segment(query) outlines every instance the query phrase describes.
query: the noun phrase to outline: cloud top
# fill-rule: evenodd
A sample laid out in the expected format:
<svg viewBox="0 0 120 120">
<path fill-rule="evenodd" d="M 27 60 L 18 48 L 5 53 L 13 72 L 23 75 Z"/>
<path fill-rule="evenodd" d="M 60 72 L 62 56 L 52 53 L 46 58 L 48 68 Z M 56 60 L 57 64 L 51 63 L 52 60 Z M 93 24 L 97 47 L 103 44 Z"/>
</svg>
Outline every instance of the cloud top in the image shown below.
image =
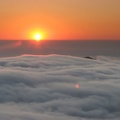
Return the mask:
<svg viewBox="0 0 120 120">
<path fill-rule="evenodd" d="M 25 55 L 21 56 L 13 57 L 0 58 L 0 119 L 5 120 L 29 120 L 74 120 L 103 120 L 101 119 L 110 120 L 120 120 L 120 107 L 119 109 L 120 101 L 120 65 L 119 58 L 111 58 L 99 56 L 97 60 L 93 60 L 79 57 L 66 56 L 62 55 Z"/>
</svg>

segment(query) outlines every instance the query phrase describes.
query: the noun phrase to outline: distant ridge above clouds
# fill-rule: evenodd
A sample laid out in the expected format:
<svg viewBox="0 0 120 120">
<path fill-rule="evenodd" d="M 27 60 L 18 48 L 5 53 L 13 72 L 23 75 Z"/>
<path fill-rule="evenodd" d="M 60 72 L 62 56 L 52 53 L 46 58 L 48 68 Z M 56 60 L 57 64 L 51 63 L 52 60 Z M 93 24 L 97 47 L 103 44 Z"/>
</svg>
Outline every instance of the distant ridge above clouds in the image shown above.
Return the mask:
<svg viewBox="0 0 120 120">
<path fill-rule="evenodd" d="M 101 56 L 96 57 L 96 60 L 88 59 L 80 57 L 67 56 L 63 55 L 57 55 L 25 55 L 14 57 L 8 57 L 0 58 L 0 119 L 3 120 L 18 120 L 16 119 L 23 120 L 56 120 L 93 120 L 120 120 L 120 106 L 119 108 L 120 102 L 120 58 L 113 58 Z M 76 89 L 76 85 L 80 85 Z"/>
</svg>

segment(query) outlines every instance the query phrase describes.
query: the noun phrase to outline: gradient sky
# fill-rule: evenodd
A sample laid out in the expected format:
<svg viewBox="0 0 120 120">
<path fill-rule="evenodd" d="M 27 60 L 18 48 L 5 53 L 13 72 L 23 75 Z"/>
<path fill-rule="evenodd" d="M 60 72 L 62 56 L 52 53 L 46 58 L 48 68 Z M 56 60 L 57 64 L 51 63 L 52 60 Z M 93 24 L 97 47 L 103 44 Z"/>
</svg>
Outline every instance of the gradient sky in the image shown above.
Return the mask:
<svg viewBox="0 0 120 120">
<path fill-rule="evenodd" d="M 32 39 L 31 34 L 39 30 L 41 34 L 42 34 L 44 39 L 120 39 L 120 0 L 0 0 L 0 39 Z"/>
</svg>

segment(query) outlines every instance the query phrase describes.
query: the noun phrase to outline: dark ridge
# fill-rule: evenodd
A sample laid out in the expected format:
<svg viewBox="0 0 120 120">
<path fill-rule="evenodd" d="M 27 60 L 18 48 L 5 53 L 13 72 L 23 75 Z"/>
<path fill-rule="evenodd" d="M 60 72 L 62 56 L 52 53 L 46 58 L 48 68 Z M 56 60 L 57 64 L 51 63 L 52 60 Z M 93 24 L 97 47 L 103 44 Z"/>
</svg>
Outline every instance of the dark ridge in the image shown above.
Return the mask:
<svg viewBox="0 0 120 120">
<path fill-rule="evenodd" d="M 88 59 L 97 60 L 95 58 L 88 56 L 84 57 L 84 58 Z"/>
</svg>

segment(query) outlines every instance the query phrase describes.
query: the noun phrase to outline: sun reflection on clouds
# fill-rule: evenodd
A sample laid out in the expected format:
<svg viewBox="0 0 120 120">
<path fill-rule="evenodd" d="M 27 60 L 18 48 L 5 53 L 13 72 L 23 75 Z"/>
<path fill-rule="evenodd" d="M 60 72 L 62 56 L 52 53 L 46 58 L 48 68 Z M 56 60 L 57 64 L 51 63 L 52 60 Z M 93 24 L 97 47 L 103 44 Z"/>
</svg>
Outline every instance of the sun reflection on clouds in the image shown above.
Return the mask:
<svg viewBox="0 0 120 120">
<path fill-rule="evenodd" d="M 80 84 L 76 84 L 75 86 L 77 90 L 78 89 L 80 88 Z"/>
</svg>

